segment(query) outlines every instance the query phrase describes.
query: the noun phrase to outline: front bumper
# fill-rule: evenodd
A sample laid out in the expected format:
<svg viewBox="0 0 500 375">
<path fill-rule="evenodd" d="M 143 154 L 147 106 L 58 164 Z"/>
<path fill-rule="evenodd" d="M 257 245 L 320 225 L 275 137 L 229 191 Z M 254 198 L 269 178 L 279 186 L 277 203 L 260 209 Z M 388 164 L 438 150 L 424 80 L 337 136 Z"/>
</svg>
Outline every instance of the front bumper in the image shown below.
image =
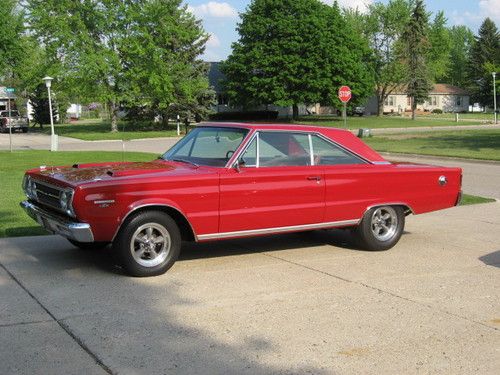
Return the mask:
<svg viewBox="0 0 500 375">
<path fill-rule="evenodd" d="M 91 226 L 89 224 L 85 223 L 74 222 L 65 217 L 53 213 L 28 201 L 22 201 L 20 204 L 27 214 L 36 221 L 48 231 L 79 242 L 94 242 L 94 238 Z"/>
</svg>

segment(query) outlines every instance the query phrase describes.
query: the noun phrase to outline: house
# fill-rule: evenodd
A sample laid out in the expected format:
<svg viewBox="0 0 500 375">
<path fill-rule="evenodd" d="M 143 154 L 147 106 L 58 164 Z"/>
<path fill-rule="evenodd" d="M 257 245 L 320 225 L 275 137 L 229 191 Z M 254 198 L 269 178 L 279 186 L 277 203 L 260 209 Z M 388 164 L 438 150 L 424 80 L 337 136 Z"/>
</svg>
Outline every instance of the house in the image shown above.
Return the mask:
<svg viewBox="0 0 500 375">
<path fill-rule="evenodd" d="M 432 90 L 429 94 L 429 99 L 422 104 L 417 104 L 417 110 L 422 111 L 431 112 L 436 109 L 442 110 L 444 112 L 465 112 L 469 111 L 470 99 L 470 94 L 465 90 L 456 86 L 448 84 L 435 84 Z M 411 111 L 411 98 L 407 94 L 405 88 L 402 86 L 392 92 L 385 100 L 383 108 L 383 113 L 399 113 Z M 371 97 L 366 105 L 366 113 L 373 114 L 377 113 L 377 101 L 376 97 Z"/>
<path fill-rule="evenodd" d="M 220 62 L 209 62 L 209 67 L 208 74 L 209 84 L 216 94 L 217 100 L 217 104 L 211 109 L 217 112 L 229 112 L 247 110 L 260 110 L 277 111 L 280 118 L 288 118 L 292 117 L 293 111 L 292 106 L 284 107 L 271 104 L 257 106 L 252 108 L 246 108 L 244 109 L 240 106 L 231 105 L 230 101 L 223 88 L 223 81 L 226 79 L 224 74 L 220 71 Z M 315 111 L 316 106 L 299 105 L 299 115 L 304 115 L 309 114 Z"/>
<path fill-rule="evenodd" d="M 8 103 L 10 98 L 11 104 L 11 109 L 15 109 L 15 103 L 16 95 L 12 93 L 8 93 L 6 90 L 7 88 L 3 86 L 0 86 L 0 110 L 7 110 L 8 108 Z"/>
</svg>

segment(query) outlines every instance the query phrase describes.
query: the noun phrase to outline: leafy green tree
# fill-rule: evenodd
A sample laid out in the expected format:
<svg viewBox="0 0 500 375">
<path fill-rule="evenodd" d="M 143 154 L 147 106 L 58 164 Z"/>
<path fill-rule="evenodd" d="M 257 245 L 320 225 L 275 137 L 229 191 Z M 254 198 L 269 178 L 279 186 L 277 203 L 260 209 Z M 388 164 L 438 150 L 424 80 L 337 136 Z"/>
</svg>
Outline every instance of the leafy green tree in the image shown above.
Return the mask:
<svg viewBox="0 0 500 375">
<path fill-rule="evenodd" d="M 390 94 L 400 87 L 405 83 L 406 69 L 401 57 L 402 42 L 401 37 L 409 21 L 409 17 L 411 12 L 412 1 L 404 0 L 392 0 L 385 4 L 379 2 L 375 2 L 369 6 L 367 15 L 361 15 L 363 27 L 363 35 L 368 41 L 373 53 L 373 61 L 372 65 L 375 73 L 375 88 L 378 105 L 378 109 L 377 114 L 382 116 L 384 103 Z"/>
<path fill-rule="evenodd" d="M 428 63 L 428 67 L 431 77 L 434 82 L 440 82 L 444 80 L 450 70 L 451 64 L 451 46 L 452 48 L 451 34 L 450 30 L 446 27 L 447 20 L 444 15 L 444 12 L 440 11 L 436 15 L 433 21 L 430 25 L 429 30 L 428 37 L 430 45 L 427 59 Z"/>
<path fill-rule="evenodd" d="M 18 1 L 12 0 L 0 0 L 0 18 L 2 21 L 2 30 L 0 33 L 0 76 L 5 80 L 9 79 L 13 74 L 13 70 L 17 60 L 24 54 L 22 43 L 20 43 L 20 37 L 24 31 L 23 22 L 23 14 L 18 9 Z"/>
<path fill-rule="evenodd" d="M 273 104 L 293 107 L 293 117 L 298 118 L 298 104 L 310 104 L 315 103 L 340 105 L 337 95 L 338 88 L 344 84 L 351 86 L 354 98 L 360 100 L 368 96 L 373 88 L 372 72 L 365 67 L 364 60 L 369 54 L 366 44 L 345 21 L 337 4 L 329 7 L 317 0 L 253 0 L 243 15 L 241 22 L 238 26 L 239 40 L 233 44 L 233 51 L 221 68 L 227 77 L 226 88 L 229 96 L 237 103 L 246 106 L 265 104 Z"/>
<path fill-rule="evenodd" d="M 450 55 L 450 63 L 448 72 L 442 81 L 461 87 L 466 87 L 470 84 L 468 82 L 466 68 L 468 59 L 471 52 L 471 48 L 474 42 L 474 33 L 466 26 L 453 26 L 449 31 L 451 44 Z"/>
<path fill-rule="evenodd" d="M 48 97 L 47 90 L 44 83 L 40 83 L 33 91 L 30 96 L 30 101 L 32 105 L 33 111 L 33 119 L 35 123 L 39 125 L 43 129 L 43 124 L 50 124 L 50 113 Z M 57 102 L 53 100 L 53 111 L 52 113 L 53 117 L 53 121 L 56 122 L 57 117 L 58 113 L 57 108 Z"/>
<path fill-rule="evenodd" d="M 467 66 L 468 76 L 471 83 L 472 100 L 479 102 L 482 106 L 492 106 L 493 102 L 493 80 L 491 72 L 500 72 L 500 34 L 495 24 L 490 18 L 486 18 L 480 28 L 477 36 L 472 46 Z"/>
<path fill-rule="evenodd" d="M 107 104 L 111 114 L 111 131 L 118 131 L 117 114 L 120 106 L 147 106 L 167 114 L 173 103 L 178 106 L 197 109 L 196 103 L 208 91 L 208 80 L 204 72 L 205 68 L 199 58 L 204 49 L 207 38 L 199 22 L 179 0 L 27 0 L 27 22 L 32 32 L 45 47 L 48 59 L 54 62 L 55 74 L 69 97 L 77 97 L 87 102 L 100 101 Z"/>
<path fill-rule="evenodd" d="M 407 69 L 406 83 L 408 96 L 411 97 L 412 105 L 412 119 L 415 120 L 417 104 L 421 104 L 428 99 L 432 86 L 431 75 L 428 68 L 426 59 L 430 48 L 428 37 L 428 30 L 429 26 L 428 17 L 423 0 L 417 0 L 409 21 L 402 36 L 404 44 L 403 55 L 406 61 Z"/>
</svg>

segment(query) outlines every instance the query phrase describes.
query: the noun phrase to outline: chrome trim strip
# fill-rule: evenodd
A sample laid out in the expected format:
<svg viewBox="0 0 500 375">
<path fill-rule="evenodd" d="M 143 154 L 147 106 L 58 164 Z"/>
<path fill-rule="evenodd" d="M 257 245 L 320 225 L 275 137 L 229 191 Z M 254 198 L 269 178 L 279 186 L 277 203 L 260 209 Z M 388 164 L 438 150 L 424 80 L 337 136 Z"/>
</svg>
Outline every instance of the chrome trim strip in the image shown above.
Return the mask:
<svg viewBox="0 0 500 375">
<path fill-rule="evenodd" d="M 391 165 L 392 163 L 388 161 L 374 161 L 370 163 L 373 163 L 371 164 L 378 165 Z"/>
<path fill-rule="evenodd" d="M 266 228 L 262 229 L 238 231 L 232 232 L 218 233 L 198 235 L 196 239 L 200 240 L 221 239 L 237 237 L 243 237 L 266 234 L 274 234 L 286 232 L 317 229 L 337 227 L 353 225 L 357 225 L 360 221 L 360 219 L 353 219 L 351 220 L 347 220 L 332 222 L 319 223 L 313 224 L 299 225 L 284 227 Z"/>
<path fill-rule="evenodd" d="M 106 200 L 96 200 L 92 203 L 97 204 L 110 204 L 115 203 L 115 200 L 113 199 L 110 199 Z"/>
<path fill-rule="evenodd" d="M 94 238 L 91 226 L 87 223 L 72 222 L 63 217 L 60 217 L 35 205 L 28 201 L 22 201 L 20 204 L 29 216 L 50 232 L 58 234 L 64 237 L 72 239 L 79 242 L 94 242 Z"/>
</svg>

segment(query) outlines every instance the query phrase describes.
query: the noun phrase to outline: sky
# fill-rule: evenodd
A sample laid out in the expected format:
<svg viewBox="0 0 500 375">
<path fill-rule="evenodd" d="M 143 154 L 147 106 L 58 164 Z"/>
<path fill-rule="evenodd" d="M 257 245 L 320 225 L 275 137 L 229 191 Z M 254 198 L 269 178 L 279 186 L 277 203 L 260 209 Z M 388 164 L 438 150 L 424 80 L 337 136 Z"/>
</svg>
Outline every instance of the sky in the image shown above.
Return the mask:
<svg viewBox="0 0 500 375">
<path fill-rule="evenodd" d="M 189 10 L 203 21 L 204 28 L 210 36 L 203 59 L 207 61 L 218 61 L 223 60 L 231 53 L 231 44 L 239 38 L 235 27 L 239 21 L 239 14 L 244 12 L 251 0 L 185 0 Z M 486 17 L 490 17 L 500 29 L 500 0 L 440 0 L 436 1 L 426 0 L 427 10 L 434 13 L 443 10 L 450 26 L 457 25 L 466 25 L 476 33 L 480 25 Z M 375 0 L 338 0 L 339 5 L 357 8 L 361 11 L 366 10 L 366 6 Z M 335 0 L 321 0 L 326 3 L 330 4 Z M 379 1 L 387 4 L 388 0 L 379 0 Z"/>
</svg>

